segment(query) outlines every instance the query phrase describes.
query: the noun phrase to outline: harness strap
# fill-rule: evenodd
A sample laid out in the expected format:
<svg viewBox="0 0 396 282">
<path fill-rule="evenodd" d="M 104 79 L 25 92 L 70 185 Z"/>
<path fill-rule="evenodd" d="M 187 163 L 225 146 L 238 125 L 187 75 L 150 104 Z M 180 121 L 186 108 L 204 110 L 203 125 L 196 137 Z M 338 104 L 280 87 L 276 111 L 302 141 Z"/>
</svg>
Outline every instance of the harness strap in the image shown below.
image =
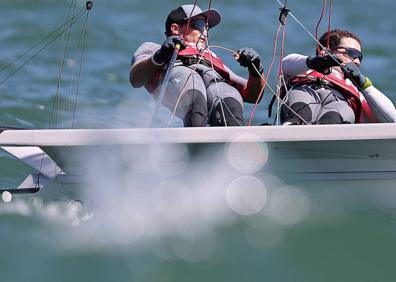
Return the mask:
<svg viewBox="0 0 396 282">
<path fill-rule="evenodd" d="M 371 122 L 376 122 L 377 120 L 372 110 L 369 106 L 365 98 L 355 86 L 344 78 L 341 74 L 336 73 L 332 73 L 328 75 L 324 75 L 314 70 L 310 70 L 302 75 L 300 75 L 293 79 L 290 84 L 290 88 L 292 88 L 302 84 L 312 83 L 313 84 L 318 83 L 322 86 L 326 88 L 333 88 L 340 92 L 344 97 L 348 103 L 355 113 L 355 122 L 360 122 L 362 111 L 365 117 Z M 276 98 L 275 94 L 270 103 L 269 106 L 268 116 L 271 117 L 272 113 L 272 108 Z M 281 88 L 281 96 L 286 94 L 284 88 Z"/>
<path fill-rule="evenodd" d="M 217 55 L 210 51 L 206 50 L 200 51 L 194 46 L 187 46 L 187 48 L 178 53 L 178 59 L 188 65 L 195 64 L 199 62 L 208 66 L 214 68 L 216 72 L 227 81 L 230 81 L 230 73 L 226 70 L 224 65 L 221 59 Z"/>
</svg>

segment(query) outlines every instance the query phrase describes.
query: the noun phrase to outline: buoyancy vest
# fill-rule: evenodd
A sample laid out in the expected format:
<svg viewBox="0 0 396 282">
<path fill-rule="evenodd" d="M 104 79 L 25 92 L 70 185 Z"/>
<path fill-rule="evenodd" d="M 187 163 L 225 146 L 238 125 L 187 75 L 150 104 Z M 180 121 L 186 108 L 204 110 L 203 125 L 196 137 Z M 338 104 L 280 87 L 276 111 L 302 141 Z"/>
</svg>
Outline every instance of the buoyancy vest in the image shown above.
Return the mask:
<svg viewBox="0 0 396 282">
<path fill-rule="evenodd" d="M 222 78 L 228 82 L 230 82 L 230 73 L 225 67 L 221 59 L 214 53 L 206 49 L 201 51 L 197 49 L 195 44 L 190 44 L 192 45 L 187 45 L 185 49 L 179 51 L 177 59 L 188 65 L 197 63 L 200 61 L 204 63 L 210 67 L 212 67 L 212 63 L 214 69 Z M 163 77 L 163 73 L 159 72 L 153 76 L 153 77 L 145 86 L 149 93 L 153 93 L 160 83 L 160 82 Z"/>
<path fill-rule="evenodd" d="M 355 122 L 358 123 L 363 121 L 364 116 L 368 122 L 377 122 L 377 119 L 368 104 L 367 101 L 362 94 L 358 89 L 349 79 L 345 79 L 343 74 L 335 70 L 333 70 L 330 74 L 326 75 L 319 72 L 313 70 L 309 70 L 304 74 L 298 76 L 291 80 L 290 86 L 292 87 L 301 84 L 305 84 L 310 82 L 321 81 L 325 84 L 329 84 L 342 94 L 345 99 L 349 105 L 353 110 L 355 114 Z M 364 114 L 362 117 L 362 112 Z"/>
<path fill-rule="evenodd" d="M 211 66 L 213 65 L 214 70 L 224 79 L 228 82 L 230 81 L 230 74 L 225 67 L 221 59 L 214 53 L 209 50 L 206 49 L 201 51 L 197 49 L 195 45 L 187 45 L 187 47 L 179 52 L 178 55 L 178 59 L 179 59 L 184 62 L 188 62 L 189 61 L 184 59 L 188 59 L 192 58 L 191 63 L 197 63 L 200 59 L 204 61 L 207 65 Z"/>
</svg>

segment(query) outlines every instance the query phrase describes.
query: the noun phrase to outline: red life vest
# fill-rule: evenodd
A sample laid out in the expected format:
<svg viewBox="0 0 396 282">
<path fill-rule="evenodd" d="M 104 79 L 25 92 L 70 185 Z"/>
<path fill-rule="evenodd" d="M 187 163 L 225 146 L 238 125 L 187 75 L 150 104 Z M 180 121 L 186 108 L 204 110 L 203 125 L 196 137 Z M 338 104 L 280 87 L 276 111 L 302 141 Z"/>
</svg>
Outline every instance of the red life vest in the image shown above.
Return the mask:
<svg viewBox="0 0 396 282">
<path fill-rule="evenodd" d="M 376 122 L 378 121 L 363 95 L 357 88 L 349 79 L 345 79 L 344 75 L 334 70 L 328 75 L 323 75 L 323 74 L 313 70 L 308 70 L 304 75 L 300 75 L 293 79 L 291 83 L 293 85 L 320 80 L 324 80 L 331 84 L 334 88 L 340 92 L 346 100 L 349 105 L 353 110 L 355 114 L 355 123 L 363 122 L 364 116 L 370 122 Z M 364 114 L 362 117 L 362 113 Z"/>
<path fill-rule="evenodd" d="M 210 51 L 206 49 L 202 51 L 198 50 L 195 44 L 190 44 L 192 45 L 187 45 L 187 47 L 179 52 L 177 58 L 183 60 L 183 58 L 194 58 L 197 63 L 200 59 L 210 66 L 213 64 L 214 70 L 223 78 L 228 82 L 230 82 L 230 73 L 226 69 L 221 59 L 217 55 Z M 153 77 L 145 86 L 147 90 L 152 94 L 158 86 L 163 74 L 159 72 L 155 75 Z"/>
<path fill-rule="evenodd" d="M 197 49 L 195 45 L 187 45 L 187 47 L 183 50 L 181 50 L 178 54 L 178 58 L 188 58 L 193 57 L 191 58 L 201 59 L 205 62 L 210 66 L 214 65 L 213 66 L 214 70 L 224 78 L 228 83 L 230 80 L 230 74 L 226 69 L 221 59 L 214 53 L 206 49 L 201 51 Z"/>
</svg>

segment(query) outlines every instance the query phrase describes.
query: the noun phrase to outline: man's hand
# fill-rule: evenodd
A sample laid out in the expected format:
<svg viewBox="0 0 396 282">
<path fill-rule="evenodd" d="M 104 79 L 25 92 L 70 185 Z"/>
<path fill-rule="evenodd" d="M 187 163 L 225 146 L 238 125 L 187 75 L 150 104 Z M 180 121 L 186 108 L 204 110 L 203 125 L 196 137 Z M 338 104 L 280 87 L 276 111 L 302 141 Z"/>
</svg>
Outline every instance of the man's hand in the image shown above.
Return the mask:
<svg viewBox="0 0 396 282">
<path fill-rule="evenodd" d="M 346 64 L 345 65 L 342 69 L 346 77 L 350 79 L 357 87 L 365 89 L 371 85 L 371 82 L 369 82 L 368 78 L 361 73 L 358 66 L 352 62 L 350 62 Z"/>
<path fill-rule="evenodd" d="M 330 68 L 335 66 L 339 66 L 341 63 L 341 61 L 333 55 L 326 55 L 324 56 L 309 56 L 306 61 L 306 64 L 309 69 L 315 70 L 321 73 L 326 75 L 330 74 Z"/>
<path fill-rule="evenodd" d="M 185 49 L 185 45 L 182 40 L 179 36 L 169 36 L 164 42 L 161 47 L 153 56 L 153 60 L 155 64 L 160 65 L 164 64 L 169 62 L 178 43 L 181 47 L 181 49 Z"/>
<path fill-rule="evenodd" d="M 249 72 L 252 76 L 259 77 L 263 72 L 263 68 L 261 64 L 260 56 L 259 55 L 254 49 L 245 47 L 246 48 L 242 48 L 237 51 L 237 60 L 240 64 L 243 67 L 247 67 Z"/>
</svg>

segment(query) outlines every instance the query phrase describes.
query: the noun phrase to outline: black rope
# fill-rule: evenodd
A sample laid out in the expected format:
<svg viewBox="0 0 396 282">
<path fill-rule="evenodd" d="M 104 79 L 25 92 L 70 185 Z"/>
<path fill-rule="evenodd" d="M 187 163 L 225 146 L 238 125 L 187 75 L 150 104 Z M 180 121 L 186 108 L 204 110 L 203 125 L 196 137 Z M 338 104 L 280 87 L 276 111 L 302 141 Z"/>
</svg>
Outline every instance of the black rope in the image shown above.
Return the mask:
<svg viewBox="0 0 396 282">
<path fill-rule="evenodd" d="M 77 47 L 77 49 L 81 41 L 81 37 L 84 32 L 84 38 L 83 49 L 81 58 L 81 62 L 83 56 L 85 45 L 85 38 L 87 33 L 86 31 L 88 23 L 88 18 L 89 12 L 93 6 L 93 1 L 86 1 L 86 9 L 78 14 L 77 16 L 74 15 L 76 7 L 77 0 L 73 0 L 71 4 L 68 16 L 69 17 L 73 6 L 74 6 L 73 17 L 65 22 L 62 26 L 65 27 L 62 32 L 53 39 L 50 43 L 51 43 L 65 33 L 68 28 L 69 32 L 61 65 L 60 70 L 60 74 L 58 80 L 58 91 L 60 88 L 60 81 L 63 70 L 64 63 L 71 33 L 71 27 L 86 13 L 85 23 L 84 21 L 83 29 L 80 35 L 79 41 Z M 43 151 L 40 167 L 38 178 L 36 183 L 36 187 L 39 187 L 40 181 L 41 172 L 45 156 L 45 154 Z M 54 99 L 54 104 L 51 112 L 51 116 L 49 124 L 50 128 L 55 108 L 55 104 L 58 99 L 59 102 L 59 97 L 56 96 Z M 80 66 L 80 71 L 77 86 L 79 84 L 81 72 L 81 64 Z M 48 44 L 38 51 L 40 52 L 50 44 Z M 55 165 L 55 174 L 57 173 Z M 71 24 L 67 27 L 68 22 Z M 59 28 L 55 31 L 57 31 L 61 28 Z M 78 86 L 77 87 L 77 93 L 78 91 Z M 74 123 L 74 117 L 73 120 Z"/>
<path fill-rule="evenodd" d="M 59 28 L 54 31 L 55 32 L 50 33 L 47 37 L 36 44 L 26 52 L 22 55 L 20 56 L 11 63 L 1 70 L 0 72 L 3 71 L 11 66 L 17 61 L 28 54 L 31 51 L 48 39 L 62 28 L 64 29 L 62 31 L 49 41 L 35 53 L 30 57 L 21 65 L 10 74 L 2 80 L 0 82 L 0 86 L 10 79 L 10 78 L 38 55 L 45 49 L 49 46 L 57 39 L 62 35 L 66 32 L 65 31 L 70 27 L 64 28 L 68 24 L 72 25 L 78 21 L 86 12 L 85 10 L 83 13 L 81 13 L 75 17 L 68 21 Z"/>
<path fill-rule="evenodd" d="M 81 37 L 83 38 L 83 42 L 80 60 L 80 65 L 78 77 L 77 82 L 76 93 L 74 105 L 73 112 L 72 124 L 71 127 L 74 128 L 75 117 L 76 113 L 78 97 L 79 93 L 79 88 L 82 70 L 83 60 L 85 51 L 86 43 L 86 38 L 88 26 L 88 21 L 89 13 L 87 13 L 83 29 L 80 35 L 79 43 L 80 45 Z"/>
<path fill-rule="evenodd" d="M 288 15 L 290 11 L 290 9 L 285 5 L 287 5 L 287 1 L 286 1 L 283 7 L 279 8 L 280 12 L 279 17 L 278 19 L 280 23 L 284 26 L 286 24 L 286 20 Z"/>
<path fill-rule="evenodd" d="M 64 65 L 67 53 L 71 35 L 72 28 L 72 24 L 70 24 L 67 28 L 68 32 L 66 40 L 66 42 L 62 59 L 60 63 L 59 73 L 57 81 L 57 86 L 56 93 L 54 98 L 53 109 L 51 113 L 51 115 L 49 123 L 49 128 L 51 128 L 52 121 L 54 112 L 56 112 L 56 127 L 58 127 L 58 113 L 60 106 L 60 100 L 61 80 L 63 74 L 64 66 Z M 73 0 L 67 17 L 69 17 L 73 7 L 74 5 L 73 13 L 73 17 L 76 9 L 76 5 L 77 1 Z"/>
</svg>

